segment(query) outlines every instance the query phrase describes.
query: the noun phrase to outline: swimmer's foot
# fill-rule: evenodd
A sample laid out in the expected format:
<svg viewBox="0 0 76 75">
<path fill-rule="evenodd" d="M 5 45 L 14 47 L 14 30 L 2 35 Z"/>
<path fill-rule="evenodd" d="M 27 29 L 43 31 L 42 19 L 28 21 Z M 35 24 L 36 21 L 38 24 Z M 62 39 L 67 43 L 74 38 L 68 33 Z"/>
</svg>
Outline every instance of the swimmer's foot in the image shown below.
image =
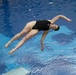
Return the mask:
<svg viewBox="0 0 76 75">
<path fill-rule="evenodd" d="M 14 50 L 12 50 L 8 53 L 11 54 L 15 53 L 14 52 Z"/>
<path fill-rule="evenodd" d="M 5 44 L 5 47 L 8 48 L 8 47 L 10 43 L 11 42 L 9 42 Z"/>
<path fill-rule="evenodd" d="M 9 44 L 7 44 L 9 43 L 5 44 L 5 47 L 8 48 Z"/>
</svg>

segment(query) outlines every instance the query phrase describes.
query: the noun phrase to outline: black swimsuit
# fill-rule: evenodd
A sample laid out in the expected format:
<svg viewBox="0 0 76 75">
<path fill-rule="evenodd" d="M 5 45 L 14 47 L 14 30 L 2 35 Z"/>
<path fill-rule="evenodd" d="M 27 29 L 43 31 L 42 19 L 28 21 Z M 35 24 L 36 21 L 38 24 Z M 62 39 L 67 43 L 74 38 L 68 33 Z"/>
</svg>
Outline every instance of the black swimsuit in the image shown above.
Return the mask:
<svg viewBox="0 0 76 75">
<path fill-rule="evenodd" d="M 42 31 L 49 30 L 49 27 L 51 22 L 47 20 L 39 20 L 37 21 L 36 22 L 36 23 L 33 27 L 32 29 L 38 29 L 39 31 L 44 30 Z"/>
</svg>

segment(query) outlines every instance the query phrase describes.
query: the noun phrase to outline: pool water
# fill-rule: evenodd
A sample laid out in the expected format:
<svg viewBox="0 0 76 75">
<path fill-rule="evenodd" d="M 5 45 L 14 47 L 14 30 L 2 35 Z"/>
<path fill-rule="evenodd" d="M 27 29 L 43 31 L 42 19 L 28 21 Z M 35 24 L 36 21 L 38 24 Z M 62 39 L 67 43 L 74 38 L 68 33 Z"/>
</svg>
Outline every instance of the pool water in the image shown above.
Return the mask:
<svg viewBox="0 0 76 75">
<path fill-rule="evenodd" d="M 2 74 L 10 71 L 11 70 L 22 66 L 23 67 L 32 72 L 31 73 L 30 75 L 76 75 L 76 0 L 60 0 L 62 1 L 56 0 L 20 0 L 0 0 L 0 75 L 2 75 Z M 35 20 L 46 19 L 51 19 L 58 14 L 62 14 L 72 19 L 72 22 L 70 23 L 62 19 L 59 20 L 55 23 L 58 24 L 60 26 L 60 30 L 58 31 L 56 31 L 50 30 L 49 33 L 44 41 L 44 45 L 45 47 L 43 53 L 41 50 L 40 40 L 42 35 L 43 31 L 39 32 L 36 36 L 29 40 L 20 48 L 13 54 L 11 55 L 8 54 L 9 51 L 17 45 L 17 43 L 23 38 L 21 38 L 14 42 L 8 47 L 10 48 L 5 48 L 4 46 L 13 36 L 21 31 L 26 24 L 27 22 Z"/>
</svg>

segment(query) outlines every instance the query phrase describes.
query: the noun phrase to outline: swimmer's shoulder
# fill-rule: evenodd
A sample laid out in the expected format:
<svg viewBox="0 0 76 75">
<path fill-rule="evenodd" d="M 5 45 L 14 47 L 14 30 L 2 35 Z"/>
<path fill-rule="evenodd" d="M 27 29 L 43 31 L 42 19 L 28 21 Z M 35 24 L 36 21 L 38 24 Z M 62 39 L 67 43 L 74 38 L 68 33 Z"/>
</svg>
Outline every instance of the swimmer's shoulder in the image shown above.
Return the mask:
<svg viewBox="0 0 76 75">
<path fill-rule="evenodd" d="M 47 20 L 52 24 L 53 24 L 53 21 L 51 20 Z"/>
<path fill-rule="evenodd" d="M 46 20 L 50 22 L 52 21 L 50 20 Z"/>
</svg>

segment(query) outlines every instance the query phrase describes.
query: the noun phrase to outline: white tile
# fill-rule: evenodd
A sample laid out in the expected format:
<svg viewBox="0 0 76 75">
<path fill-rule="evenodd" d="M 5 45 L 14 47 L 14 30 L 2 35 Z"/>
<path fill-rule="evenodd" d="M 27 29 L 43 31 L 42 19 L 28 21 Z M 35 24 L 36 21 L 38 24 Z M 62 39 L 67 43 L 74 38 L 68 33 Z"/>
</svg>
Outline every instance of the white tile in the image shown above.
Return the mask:
<svg viewBox="0 0 76 75">
<path fill-rule="evenodd" d="M 4 74 L 1 75 L 26 75 L 30 73 L 31 72 L 22 67 L 19 68 L 15 69 L 14 69 Z"/>
</svg>

